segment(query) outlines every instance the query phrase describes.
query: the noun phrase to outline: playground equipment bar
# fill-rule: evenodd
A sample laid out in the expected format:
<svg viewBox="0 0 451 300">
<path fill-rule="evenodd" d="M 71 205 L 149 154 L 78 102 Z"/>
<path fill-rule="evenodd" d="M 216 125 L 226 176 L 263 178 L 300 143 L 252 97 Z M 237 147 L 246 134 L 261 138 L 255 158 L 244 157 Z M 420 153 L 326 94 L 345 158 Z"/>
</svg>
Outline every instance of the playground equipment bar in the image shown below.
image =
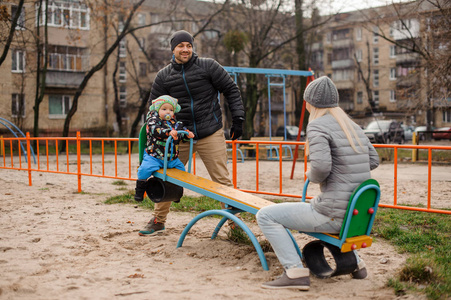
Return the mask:
<svg viewBox="0 0 451 300">
<path fill-rule="evenodd" d="M 127 150 L 128 160 L 128 175 L 118 174 L 118 143 L 127 143 L 128 149 L 131 149 L 132 142 L 138 142 L 138 138 L 82 138 L 78 131 L 76 137 L 59 137 L 31 138 L 28 132 L 25 137 L 0 137 L 3 165 L 0 165 L 0 169 L 27 170 L 30 187 L 32 183 L 32 172 L 46 172 L 50 173 L 76 175 L 78 183 L 78 192 L 82 192 L 81 181 L 82 176 L 88 176 L 124 180 L 136 180 L 136 170 L 132 170 L 132 153 Z M 432 182 L 432 150 L 451 150 L 451 146 L 405 145 L 391 145 L 375 144 L 375 148 L 382 148 L 393 149 L 394 174 L 393 179 L 394 184 L 393 205 L 379 204 L 380 207 L 447 214 L 451 214 L 451 210 L 433 209 L 431 204 L 432 192 L 431 186 Z M 232 168 L 233 184 L 236 189 L 238 185 L 237 172 L 237 151 L 242 144 L 255 145 L 256 180 L 255 189 L 239 189 L 244 192 L 294 198 L 302 198 L 301 189 L 298 194 L 283 193 L 282 168 L 283 159 L 282 155 L 283 147 L 304 147 L 305 142 L 242 140 L 236 140 L 226 142 L 232 146 Z M 428 151 L 427 170 L 427 207 L 410 207 L 397 205 L 398 159 L 398 149 L 422 149 Z M 278 149 L 279 156 L 274 161 L 278 161 L 279 191 L 264 191 L 260 189 L 259 183 L 260 167 L 260 151 L 267 151 L 267 149 Z M 105 142 L 114 145 L 114 174 L 107 173 L 105 169 Z M 93 169 L 93 142 L 101 142 L 101 173 L 95 173 Z M 89 144 L 89 171 L 82 173 L 81 143 Z M 60 157 L 59 142 L 65 145 L 66 168 L 61 171 L 59 167 Z M 69 150 L 69 143 L 76 143 L 76 161 L 69 162 L 72 156 Z M 32 143 L 36 145 L 37 162 L 34 168 L 31 161 Z M 26 153 L 22 154 L 21 142 L 26 142 Z M 42 159 L 44 155 L 46 159 L 46 167 L 41 168 Z M 45 141 L 45 154 L 41 153 L 40 147 Z M 55 154 L 50 154 L 52 142 L 54 144 Z M 196 169 L 195 156 L 193 156 L 193 166 L 194 174 Z M 50 164 L 51 159 L 55 159 L 56 167 Z M 22 160 L 27 161 L 27 167 L 22 166 Z M 76 170 L 71 169 L 70 165 L 76 165 Z M 304 175 L 308 165 L 304 163 Z M 9 144 L 9 156 L 6 148 Z M 308 160 L 304 154 L 304 162 Z"/>
</svg>

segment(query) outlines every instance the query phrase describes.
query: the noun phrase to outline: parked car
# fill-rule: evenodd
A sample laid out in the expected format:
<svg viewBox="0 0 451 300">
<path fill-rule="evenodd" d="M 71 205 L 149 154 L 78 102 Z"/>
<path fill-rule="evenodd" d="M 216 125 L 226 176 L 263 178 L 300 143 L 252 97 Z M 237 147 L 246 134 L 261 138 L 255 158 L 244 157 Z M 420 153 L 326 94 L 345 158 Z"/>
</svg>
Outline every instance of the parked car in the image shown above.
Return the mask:
<svg viewBox="0 0 451 300">
<path fill-rule="evenodd" d="M 429 131 L 427 130 L 427 126 L 417 126 L 414 131 L 420 140 L 424 141 L 427 137 L 428 138 L 430 139 L 432 131 L 436 128 L 435 127 L 431 127 L 431 131 Z"/>
<path fill-rule="evenodd" d="M 413 133 L 415 129 L 413 126 L 410 126 L 402 124 L 401 127 L 403 128 L 404 132 L 404 136 L 406 141 L 408 140 L 412 140 Z"/>
<path fill-rule="evenodd" d="M 446 139 L 451 140 L 451 127 L 443 127 L 435 130 L 432 135 L 433 139 L 436 140 Z"/>
<path fill-rule="evenodd" d="M 401 126 L 401 123 L 396 121 L 390 120 L 380 120 L 378 121 L 374 121 L 368 124 L 368 125 L 364 130 L 364 132 L 372 143 L 397 143 L 401 144 L 405 142 L 404 130 Z"/>
<path fill-rule="evenodd" d="M 294 140 L 294 142 L 297 138 L 299 127 L 297 126 L 293 126 L 290 125 L 286 126 L 286 136 L 287 140 Z M 284 127 L 282 126 L 280 127 L 278 127 L 276 131 L 276 136 L 285 136 L 284 133 Z M 302 141 L 305 137 L 305 132 L 303 129 L 301 132 L 301 139 Z"/>
</svg>

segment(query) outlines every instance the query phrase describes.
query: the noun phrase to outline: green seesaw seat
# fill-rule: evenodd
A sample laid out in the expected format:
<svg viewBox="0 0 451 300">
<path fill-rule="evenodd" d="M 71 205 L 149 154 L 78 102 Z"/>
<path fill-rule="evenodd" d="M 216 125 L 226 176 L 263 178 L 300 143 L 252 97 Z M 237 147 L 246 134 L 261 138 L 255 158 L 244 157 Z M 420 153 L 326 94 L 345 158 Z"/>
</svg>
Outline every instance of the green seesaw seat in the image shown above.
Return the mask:
<svg viewBox="0 0 451 300">
<path fill-rule="evenodd" d="M 309 243 L 304 246 L 301 256 L 305 263 L 312 273 L 321 278 L 327 278 L 333 276 L 348 274 L 352 273 L 357 268 L 357 259 L 352 251 L 362 248 L 366 248 L 372 245 L 371 229 L 376 215 L 380 198 L 380 188 L 378 182 L 373 179 L 368 179 L 358 186 L 351 195 L 340 233 L 336 235 L 324 233 L 310 232 L 301 232 L 319 239 Z M 333 269 L 326 260 L 324 253 L 324 248 L 328 249 L 334 258 L 335 262 L 335 268 Z M 309 182 L 308 178 L 304 185 L 302 201 L 306 200 L 306 193 Z"/>
</svg>

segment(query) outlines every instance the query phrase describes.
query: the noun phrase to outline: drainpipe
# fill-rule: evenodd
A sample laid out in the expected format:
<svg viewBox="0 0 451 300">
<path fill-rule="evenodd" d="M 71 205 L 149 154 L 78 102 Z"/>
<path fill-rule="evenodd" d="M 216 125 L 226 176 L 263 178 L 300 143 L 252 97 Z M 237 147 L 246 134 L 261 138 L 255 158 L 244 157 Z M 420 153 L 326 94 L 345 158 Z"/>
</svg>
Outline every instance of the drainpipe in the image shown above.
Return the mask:
<svg viewBox="0 0 451 300">
<path fill-rule="evenodd" d="M 104 72 L 103 83 L 104 110 L 105 126 L 106 134 L 105 132 L 106 137 L 109 137 L 109 128 L 108 123 L 109 125 L 108 114 L 108 88 L 107 84 L 108 80 L 108 64 L 107 62 L 103 68 Z M 108 17 L 105 13 L 104 20 L 104 53 L 106 53 L 108 49 L 108 29 L 106 25 L 108 24 Z"/>
</svg>

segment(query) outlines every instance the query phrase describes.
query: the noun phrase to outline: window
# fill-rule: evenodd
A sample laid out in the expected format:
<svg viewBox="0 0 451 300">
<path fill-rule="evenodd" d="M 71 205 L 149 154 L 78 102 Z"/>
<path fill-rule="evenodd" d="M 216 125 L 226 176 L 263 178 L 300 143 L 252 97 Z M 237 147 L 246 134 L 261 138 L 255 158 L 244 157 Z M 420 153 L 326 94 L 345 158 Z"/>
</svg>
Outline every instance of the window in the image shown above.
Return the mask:
<svg viewBox="0 0 451 300">
<path fill-rule="evenodd" d="M 357 49 L 355 55 L 357 61 L 360 62 L 362 61 L 362 49 Z"/>
<path fill-rule="evenodd" d="M 140 13 L 139 15 L 138 13 L 138 24 L 139 26 L 143 26 L 146 25 L 146 15 L 144 13 Z"/>
<path fill-rule="evenodd" d="M 394 36 L 394 32 L 395 30 L 394 26 L 396 26 L 396 23 L 392 23 L 390 26 L 389 32 L 389 36 L 392 37 Z"/>
<path fill-rule="evenodd" d="M 374 65 L 378 65 L 379 63 L 379 48 L 373 48 L 373 63 Z"/>
<path fill-rule="evenodd" d="M 374 28 L 373 26 L 373 43 L 378 43 L 379 35 L 379 28 L 375 26 Z"/>
<path fill-rule="evenodd" d="M 62 2 L 50 1 L 48 7 L 48 11 L 47 18 L 48 26 L 55 27 L 67 27 L 71 29 L 79 29 L 88 30 L 89 26 L 90 14 L 89 9 L 86 4 L 76 1 L 72 2 L 66 1 Z M 45 23 L 45 13 L 46 3 L 43 1 L 41 9 L 42 9 L 41 16 L 39 20 L 39 24 L 44 27 Z M 38 4 L 36 4 L 36 19 L 39 7 Z"/>
<path fill-rule="evenodd" d="M 446 123 L 450 123 L 451 121 L 451 109 L 447 109 L 442 111 L 442 121 Z"/>
<path fill-rule="evenodd" d="M 140 62 L 139 65 L 139 76 L 143 77 L 146 76 L 147 76 L 147 64 L 145 63 Z"/>
<path fill-rule="evenodd" d="M 351 69 L 340 69 L 336 70 L 333 70 L 332 79 L 334 81 L 353 80 L 354 75 L 354 71 Z"/>
<path fill-rule="evenodd" d="M 127 103 L 126 96 L 127 98 L 126 86 L 120 86 L 119 95 L 119 103 L 120 107 L 126 107 Z"/>
<path fill-rule="evenodd" d="M 121 34 L 124 29 L 124 23 L 123 21 L 119 21 L 118 28 L 118 34 Z"/>
<path fill-rule="evenodd" d="M 395 58 L 396 56 L 396 47 L 395 45 L 391 45 L 389 49 L 390 49 L 389 57 L 391 58 Z"/>
<path fill-rule="evenodd" d="M 326 34 L 326 43 L 330 43 L 332 38 L 332 34 L 333 33 L 329 32 L 327 33 Z"/>
<path fill-rule="evenodd" d="M 363 93 L 364 92 L 360 91 L 358 92 L 357 93 L 357 104 L 362 104 L 363 102 Z"/>
<path fill-rule="evenodd" d="M 20 13 L 18 20 L 17 18 L 17 23 L 15 29 L 18 30 L 24 30 L 25 28 L 25 11 L 23 7 Z M 18 8 L 18 6 L 16 5 L 12 5 L 11 8 L 11 18 L 14 18 L 15 14 L 16 15 Z"/>
<path fill-rule="evenodd" d="M 332 62 L 332 53 L 327 53 L 327 63 L 329 66 Z"/>
<path fill-rule="evenodd" d="M 373 91 L 373 101 L 376 107 L 379 105 L 379 91 Z"/>
<path fill-rule="evenodd" d="M 194 22 L 192 22 L 191 25 L 191 32 L 198 32 L 199 30 L 199 29 L 198 25 Z"/>
<path fill-rule="evenodd" d="M 390 102 L 396 102 L 396 91 L 394 90 L 390 90 Z"/>
<path fill-rule="evenodd" d="M 153 33 L 157 33 L 170 35 L 171 34 L 173 30 L 172 25 L 171 23 L 164 23 L 164 22 L 157 25 L 151 26 L 150 28 L 150 32 Z M 159 14 L 151 13 L 150 14 L 150 22 L 153 23 L 158 23 L 167 20 L 166 16 L 161 17 Z"/>
<path fill-rule="evenodd" d="M 14 72 L 21 72 L 21 73 L 25 72 L 25 51 L 21 50 L 14 49 L 11 51 L 12 59 L 12 64 L 11 71 Z"/>
<path fill-rule="evenodd" d="M 373 70 L 373 85 L 374 87 L 378 87 L 379 85 L 379 70 Z"/>
<path fill-rule="evenodd" d="M 74 47 L 62 46 L 53 46 L 49 47 L 48 62 L 48 69 L 52 70 L 65 71 L 85 71 L 89 64 L 89 55 L 83 55 L 86 53 L 86 49 Z"/>
<path fill-rule="evenodd" d="M 119 42 L 119 57 L 126 57 L 126 42 L 125 38 L 123 39 Z"/>
<path fill-rule="evenodd" d="M 126 82 L 126 63 L 124 62 L 119 62 L 119 82 Z"/>
<path fill-rule="evenodd" d="M 357 41 L 361 41 L 362 39 L 362 28 L 358 27 L 360 28 L 356 28 L 356 39 Z"/>
<path fill-rule="evenodd" d="M 415 67 L 407 67 L 399 66 L 398 69 L 397 75 L 400 77 L 412 75 L 417 73 L 417 71 Z"/>
<path fill-rule="evenodd" d="M 146 41 L 145 38 L 139 38 L 139 46 L 141 50 L 142 51 L 144 52 L 145 50 L 145 45 L 146 47 L 145 42 Z"/>
<path fill-rule="evenodd" d="M 390 80 L 396 80 L 396 68 L 390 68 Z"/>
<path fill-rule="evenodd" d="M 49 95 L 49 117 L 52 118 L 61 118 L 66 116 L 69 111 L 71 103 L 71 97 L 66 95 Z"/>
<path fill-rule="evenodd" d="M 25 116 L 25 99 L 23 94 L 12 94 L 11 111 L 12 117 L 16 117 L 20 116 L 24 118 Z"/>
</svg>

